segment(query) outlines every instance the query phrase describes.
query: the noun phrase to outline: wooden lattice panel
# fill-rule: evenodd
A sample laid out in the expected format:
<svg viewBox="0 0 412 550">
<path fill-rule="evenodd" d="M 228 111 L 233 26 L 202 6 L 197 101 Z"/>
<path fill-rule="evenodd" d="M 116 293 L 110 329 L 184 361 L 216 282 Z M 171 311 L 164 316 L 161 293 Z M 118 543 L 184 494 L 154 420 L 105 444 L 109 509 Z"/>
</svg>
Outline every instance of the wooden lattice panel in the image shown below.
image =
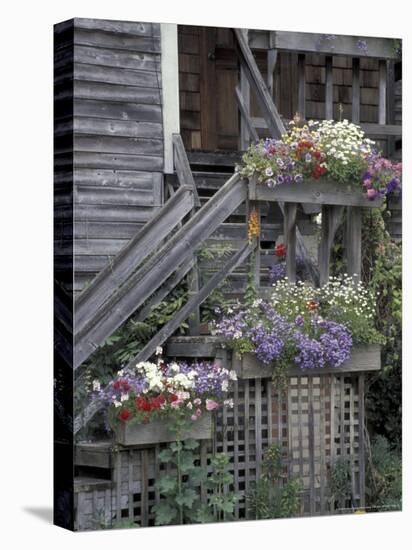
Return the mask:
<svg viewBox="0 0 412 550">
<path fill-rule="evenodd" d="M 213 441 L 201 441 L 198 460 L 203 469 L 210 469 L 208 455 L 213 451 L 226 453 L 230 459 L 234 478 L 233 489 L 240 497 L 235 512 L 236 519 L 247 518 L 246 495 L 261 475 L 261 462 L 264 451 L 274 442 L 281 445 L 285 476 L 302 480 L 302 512 L 307 515 L 317 515 L 347 511 L 364 506 L 364 445 L 363 432 L 360 428 L 363 424 L 364 374 L 351 374 L 290 377 L 287 389 L 281 391 L 274 387 L 270 379 L 237 380 L 231 395 L 235 407 L 223 409 L 216 415 Z M 158 454 L 163 445 L 158 445 L 148 448 L 115 448 L 112 455 L 112 489 L 98 490 L 92 488 L 78 493 L 78 529 L 94 529 L 103 521 L 108 525 L 115 521 L 131 519 L 141 526 L 155 525 L 151 507 L 160 499 L 154 485 L 165 466 L 158 463 Z M 345 498 L 337 498 L 331 489 L 331 472 L 342 461 L 350 466 L 350 494 Z M 201 487 L 202 501 L 206 500 L 206 489 Z"/>
</svg>

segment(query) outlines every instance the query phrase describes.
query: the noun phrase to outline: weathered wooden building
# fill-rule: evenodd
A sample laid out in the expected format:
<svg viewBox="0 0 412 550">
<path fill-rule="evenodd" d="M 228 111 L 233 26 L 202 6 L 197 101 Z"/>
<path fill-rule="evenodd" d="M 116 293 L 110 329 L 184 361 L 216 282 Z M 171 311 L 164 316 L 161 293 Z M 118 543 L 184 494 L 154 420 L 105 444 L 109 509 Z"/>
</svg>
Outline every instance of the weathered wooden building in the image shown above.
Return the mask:
<svg viewBox="0 0 412 550">
<path fill-rule="evenodd" d="M 391 158 L 401 157 L 401 66 L 396 39 L 388 39 L 186 26 L 76 18 L 55 26 L 55 185 L 56 377 L 63 381 L 67 393 L 56 397 L 58 456 L 72 470 L 75 465 L 66 448 L 73 445 L 72 428 L 77 433 L 97 411 L 90 408 L 73 420 L 70 390 L 74 370 L 80 373 L 83 362 L 131 315 L 138 311 L 141 319 L 187 275 L 190 287 L 189 300 L 182 310 L 150 341 L 135 360 L 148 359 L 157 346 L 167 342 L 169 356 L 214 357 L 222 351 L 216 342 L 199 338 L 197 313 L 199 306 L 224 279 L 230 282 L 229 292 L 240 294 L 246 285 L 245 261 L 253 251 L 246 239 L 250 196 L 233 169 L 251 140 L 270 135 L 277 137 L 296 112 L 305 119 L 347 118 L 360 124 Z M 336 508 L 327 486 L 327 466 L 336 454 L 345 454 L 354 464 L 352 505 L 364 506 L 363 407 L 364 372 L 292 379 L 286 396 L 273 390 L 268 380 L 239 381 L 229 438 L 221 437 L 227 418 L 220 419 L 216 445 L 243 462 L 242 474 L 236 478 L 237 488 L 242 492 L 259 473 L 262 448 L 276 438 L 293 454 L 289 466 L 305 477 L 305 512 L 314 513 L 332 512 Z M 114 455 L 108 442 L 78 446 L 73 454 L 80 476 L 75 488 L 69 477 L 57 483 L 57 520 L 73 527 L 75 518 L 60 519 L 77 498 L 77 528 L 92 528 L 98 507 L 108 521 L 127 516 L 146 525 L 152 521 L 150 506 L 158 497 L 153 489 L 157 449 L 125 451 Z M 267 286 L 267 271 L 273 260 L 273 245 L 285 232 L 283 203 L 259 201 L 262 228 L 255 263 L 255 276 L 260 286 Z M 314 228 L 312 216 L 326 205 L 321 196 L 296 206 L 297 250 L 306 254 Z M 231 245 L 233 254 L 223 265 L 197 264 L 194 252 L 211 241 Z M 194 315 L 187 341 L 168 340 L 189 315 Z M 390 227 L 397 239 L 401 234 L 398 203 Z M 296 435 L 296 422 L 306 422 L 305 429 Z M 358 256 L 354 257 L 353 272 L 359 273 Z M 236 517 L 246 517 L 243 504 Z M 345 417 L 347 407 L 357 421 Z M 97 465 L 92 479 L 85 477 Z"/>
</svg>

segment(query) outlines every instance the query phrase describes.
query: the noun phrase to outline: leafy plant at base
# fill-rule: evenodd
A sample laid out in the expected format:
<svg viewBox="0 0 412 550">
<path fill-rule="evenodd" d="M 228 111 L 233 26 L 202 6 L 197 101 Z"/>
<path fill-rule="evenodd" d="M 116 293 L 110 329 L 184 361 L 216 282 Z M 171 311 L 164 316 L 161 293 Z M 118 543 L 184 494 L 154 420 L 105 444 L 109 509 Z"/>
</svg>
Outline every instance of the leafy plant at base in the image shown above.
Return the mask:
<svg viewBox="0 0 412 550">
<path fill-rule="evenodd" d="M 379 434 L 387 438 L 392 448 L 401 449 L 402 403 L 402 244 L 393 242 L 385 226 L 384 217 L 386 213 L 386 209 L 367 209 L 363 217 L 362 247 L 363 251 L 363 277 L 373 291 L 378 294 L 376 306 L 377 313 L 376 318 L 377 329 L 385 335 L 385 344 L 382 349 L 382 368 L 370 382 L 367 389 L 367 410 L 368 428 L 373 435 Z"/>
<path fill-rule="evenodd" d="M 345 507 L 345 501 L 351 498 L 351 471 L 349 462 L 339 457 L 331 467 L 330 472 L 330 489 L 335 501 L 338 501 L 338 507 Z"/>
<path fill-rule="evenodd" d="M 402 465 L 401 456 L 398 451 L 391 450 L 388 440 L 382 436 L 377 436 L 372 443 L 371 448 L 371 454 L 367 469 L 367 506 L 373 510 L 379 511 L 383 510 L 394 511 L 402 509 Z"/>
<path fill-rule="evenodd" d="M 156 486 L 163 498 L 151 508 L 155 514 L 155 525 L 185 524 L 196 521 L 196 515 L 200 505 L 199 485 L 205 478 L 206 474 L 201 467 L 196 465 L 197 456 L 194 452 L 200 444 L 195 440 L 191 439 L 183 441 L 179 439 L 172 443 L 164 450 L 159 453 L 159 459 L 161 463 L 171 465 L 174 470 L 171 474 L 163 473 L 156 482 Z M 183 422 L 176 426 L 176 433 L 177 439 L 184 428 Z"/>
<path fill-rule="evenodd" d="M 227 521 L 233 518 L 234 509 L 239 497 L 226 489 L 233 483 L 233 476 L 230 471 L 230 464 L 228 456 L 223 453 L 217 453 L 211 459 L 211 465 L 212 471 L 206 480 L 205 485 L 208 490 L 208 504 L 202 506 L 197 515 L 197 520 L 202 523 L 212 522 Z"/>
<path fill-rule="evenodd" d="M 248 513 L 255 519 L 267 519 L 284 518 L 296 516 L 299 512 L 301 507 L 300 494 L 302 488 L 300 480 L 295 479 L 285 480 L 283 472 L 281 447 L 276 444 L 272 444 L 264 453 L 262 464 L 262 477 L 257 481 L 255 486 L 246 496 L 248 507 Z"/>
</svg>

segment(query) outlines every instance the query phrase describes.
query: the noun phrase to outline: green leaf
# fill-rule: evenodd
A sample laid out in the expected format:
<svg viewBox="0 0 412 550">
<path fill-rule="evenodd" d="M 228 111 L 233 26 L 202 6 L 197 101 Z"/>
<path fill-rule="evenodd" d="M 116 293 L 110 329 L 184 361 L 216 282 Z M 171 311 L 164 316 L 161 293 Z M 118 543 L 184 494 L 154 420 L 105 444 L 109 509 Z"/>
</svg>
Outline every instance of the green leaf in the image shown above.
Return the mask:
<svg viewBox="0 0 412 550">
<path fill-rule="evenodd" d="M 199 447 L 199 443 L 197 440 L 193 439 L 188 439 L 184 441 L 184 445 L 185 449 L 189 450 L 193 450 L 198 448 Z"/>
<path fill-rule="evenodd" d="M 196 516 L 196 520 L 201 523 L 209 523 L 214 521 L 215 519 L 213 514 L 209 507 L 205 505 L 204 505 L 198 509 Z"/>
<path fill-rule="evenodd" d="M 176 490 L 177 482 L 176 477 L 169 475 L 164 475 L 157 480 L 156 485 L 160 492 L 164 494 L 172 493 Z"/>
<path fill-rule="evenodd" d="M 175 500 L 178 505 L 183 506 L 190 508 L 192 507 L 194 502 L 198 499 L 198 495 L 196 491 L 193 489 L 188 488 L 184 490 L 181 495 L 176 496 Z"/>
<path fill-rule="evenodd" d="M 155 521 L 156 525 L 167 525 L 172 523 L 177 516 L 177 509 L 172 506 L 166 501 L 161 501 L 161 502 L 153 506 L 152 510 L 154 511 L 156 516 Z"/>
<path fill-rule="evenodd" d="M 190 452 L 182 452 L 180 458 L 180 467 L 182 474 L 186 474 L 190 472 L 195 468 L 193 454 Z"/>
<path fill-rule="evenodd" d="M 160 452 L 159 451 L 158 457 L 161 463 L 166 463 L 173 460 L 174 456 L 172 451 L 169 449 L 165 449 Z"/>
</svg>

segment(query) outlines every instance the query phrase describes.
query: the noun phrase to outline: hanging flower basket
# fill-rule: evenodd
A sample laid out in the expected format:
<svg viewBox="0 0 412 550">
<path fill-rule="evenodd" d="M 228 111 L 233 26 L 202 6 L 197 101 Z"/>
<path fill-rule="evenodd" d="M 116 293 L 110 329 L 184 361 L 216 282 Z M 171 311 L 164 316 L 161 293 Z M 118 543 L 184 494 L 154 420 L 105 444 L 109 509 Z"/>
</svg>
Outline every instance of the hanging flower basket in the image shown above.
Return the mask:
<svg viewBox="0 0 412 550">
<path fill-rule="evenodd" d="M 338 367 L 328 367 L 304 369 L 291 365 L 288 371 L 288 377 L 299 376 L 316 376 L 328 374 L 335 374 L 363 372 L 378 370 L 381 368 L 381 359 L 380 354 L 381 350 L 381 346 L 376 344 L 361 346 L 357 346 L 353 348 L 350 358 Z M 273 367 L 262 362 L 252 353 L 246 353 L 242 357 L 234 353 L 232 363 L 234 369 L 239 379 L 252 379 L 271 378 L 273 373 Z"/>
<path fill-rule="evenodd" d="M 176 436 L 175 432 L 171 430 L 167 420 L 162 419 L 158 419 L 147 423 L 142 424 L 130 423 L 125 422 L 114 426 L 114 437 L 116 442 L 123 446 L 134 446 L 139 445 L 144 446 L 166 442 L 171 442 L 176 440 Z M 206 412 L 196 420 L 192 422 L 188 429 L 181 434 L 182 439 L 194 439 L 198 440 L 211 439 L 212 435 L 212 413 Z"/>
</svg>

